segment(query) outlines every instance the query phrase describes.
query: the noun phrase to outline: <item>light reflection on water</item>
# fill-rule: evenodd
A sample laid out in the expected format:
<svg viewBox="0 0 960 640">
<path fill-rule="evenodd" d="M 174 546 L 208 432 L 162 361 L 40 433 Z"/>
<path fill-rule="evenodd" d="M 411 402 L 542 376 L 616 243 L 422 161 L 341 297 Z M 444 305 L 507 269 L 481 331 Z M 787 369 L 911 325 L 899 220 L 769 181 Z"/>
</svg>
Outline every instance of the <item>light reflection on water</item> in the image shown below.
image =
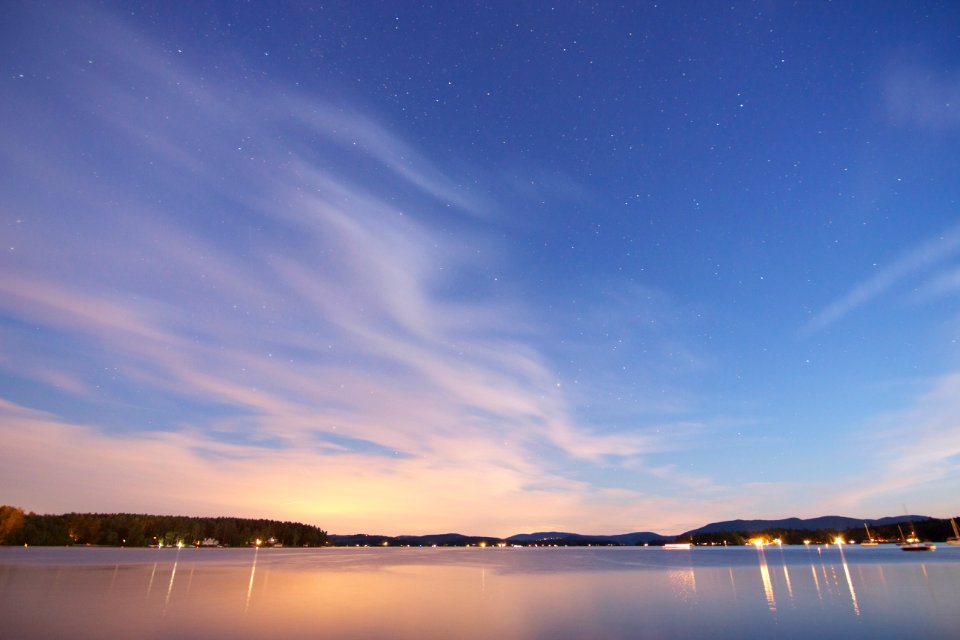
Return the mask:
<svg viewBox="0 0 960 640">
<path fill-rule="evenodd" d="M 257 546 L 254 550 L 247 592 L 244 610 L 245 614 L 249 609 L 250 601 L 253 589 L 256 570 L 256 566 L 260 548 Z"/>
<path fill-rule="evenodd" d="M 832 547 L 695 549 L 678 552 L 651 548 L 591 549 L 193 549 L 173 550 L 0 548 L 0 637 L 23 638 L 373 638 L 598 638 L 751 637 L 806 638 L 813 636 L 957 638 L 960 620 L 960 549 L 942 549 L 920 559 L 893 548 Z"/>
<path fill-rule="evenodd" d="M 845 557 L 842 545 L 837 545 L 837 550 L 840 556 L 841 561 L 841 565 L 843 569 L 850 595 L 854 614 L 859 617 L 860 611 L 854 586 L 850 573 L 849 567 Z"/>
<path fill-rule="evenodd" d="M 777 610 L 776 605 L 776 601 L 768 565 L 763 547 L 757 547 L 760 566 L 760 574 L 766 601 L 770 612 L 775 614 Z"/>
</svg>

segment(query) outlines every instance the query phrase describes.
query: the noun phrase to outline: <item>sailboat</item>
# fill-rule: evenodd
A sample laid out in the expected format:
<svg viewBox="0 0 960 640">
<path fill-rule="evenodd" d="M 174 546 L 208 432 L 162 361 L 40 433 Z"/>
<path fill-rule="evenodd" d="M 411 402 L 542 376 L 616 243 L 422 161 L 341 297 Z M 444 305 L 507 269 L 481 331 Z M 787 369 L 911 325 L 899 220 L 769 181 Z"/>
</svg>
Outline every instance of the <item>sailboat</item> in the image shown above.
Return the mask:
<svg viewBox="0 0 960 640">
<path fill-rule="evenodd" d="M 932 544 L 919 541 L 914 530 L 910 537 L 904 537 L 902 529 L 898 524 L 898 528 L 904 541 L 899 546 L 904 551 L 931 551 L 936 549 L 936 546 Z"/>
<path fill-rule="evenodd" d="M 945 544 L 952 545 L 960 545 L 960 531 L 958 531 L 958 526 L 954 518 L 951 518 L 951 525 L 953 530 L 954 536 L 947 539 Z"/>
<path fill-rule="evenodd" d="M 865 528 L 867 536 L 867 540 L 861 542 L 859 546 L 878 546 L 878 542 L 872 536 L 868 527 L 866 523 L 863 524 Z"/>
</svg>

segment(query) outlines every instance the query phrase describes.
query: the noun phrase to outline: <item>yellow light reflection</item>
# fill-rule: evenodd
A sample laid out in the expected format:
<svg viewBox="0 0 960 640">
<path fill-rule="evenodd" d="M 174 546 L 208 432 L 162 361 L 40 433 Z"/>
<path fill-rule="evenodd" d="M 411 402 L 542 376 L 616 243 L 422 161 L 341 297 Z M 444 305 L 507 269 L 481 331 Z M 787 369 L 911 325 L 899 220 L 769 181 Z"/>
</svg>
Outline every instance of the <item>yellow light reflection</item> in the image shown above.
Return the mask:
<svg viewBox="0 0 960 640">
<path fill-rule="evenodd" d="M 789 600 L 792 605 L 793 602 L 793 591 L 788 568 L 782 548 L 782 543 L 778 539 L 776 542 L 780 548 L 781 561 Z"/>
<path fill-rule="evenodd" d="M 856 616 L 860 616 L 860 612 L 856 595 L 851 575 L 843 551 L 842 546 L 839 546 L 842 567 L 844 572 L 851 597 L 854 612 Z"/>
<path fill-rule="evenodd" d="M 178 550 L 172 570 L 167 592 L 166 595 L 162 615 L 165 615 L 171 596 L 178 565 L 180 555 L 180 551 L 182 548 L 182 543 L 178 543 Z"/>
<path fill-rule="evenodd" d="M 259 543 L 255 548 L 255 550 L 248 586 L 244 611 L 246 613 L 249 608 L 255 576 L 259 547 Z"/>
<path fill-rule="evenodd" d="M 771 613 L 776 613 L 776 603 L 775 596 L 769 571 L 762 545 L 756 545 L 758 549 L 758 554 L 760 566 L 760 572 L 766 600 Z"/>
<path fill-rule="evenodd" d="M 815 567 L 812 564 L 810 567 L 813 578 L 814 583 L 816 592 L 821 603 L 823 602 L 823 598 L 818 577 Z"/>
<path fill-rule="evenodd" d="M 667 577 L 670 583 L 676 596 L 680 599 L 687 602 L 695 602 L 696 598 L 696 579 L 693 567 L 680 569 L 668 570 Z"/>
<path fill-rule="evenodd" d="M 147 596 L 149 596 L 152 590 L 152 587 L 154 580 L 158 563 L 159 562 L 155 562 L 152 569 L 148 583 L 147 592 Z"/>
</svg>

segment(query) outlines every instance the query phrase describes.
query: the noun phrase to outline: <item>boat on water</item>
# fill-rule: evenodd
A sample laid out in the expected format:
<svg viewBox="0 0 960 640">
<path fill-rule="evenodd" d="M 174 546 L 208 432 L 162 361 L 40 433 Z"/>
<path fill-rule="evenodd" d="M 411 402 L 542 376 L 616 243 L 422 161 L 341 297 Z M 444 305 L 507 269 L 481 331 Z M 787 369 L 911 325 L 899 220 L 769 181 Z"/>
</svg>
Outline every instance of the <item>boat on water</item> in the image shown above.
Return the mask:
<svg viewBox="0 0 960 640">
<path fill-rule="evenodd" d="M 879 543 L 874 539 L 866 523 L 863 524 L 865 528 L 867 536 L 867 540 L 861 542 L 859 546 L 878 546 Z"/>
<path fill-rule="evenodd" d="M 663 549 L 668 550 L 688 550 L 692 547 L 690 543 L 668 543 L 663 545 Z"/>
<path fill-rule="evenodd" d="M 932 551 L 936 549 L 936 546 L 930 543 L 921 542 L 917 536 L 915 530 L 913 530 L 910 537 L 904 537 L 902 528 L 898 525 L 903 542 L 899 544 L 901 550 L 914 552 L 919 551 Z"/>
<path fill-rule="evenodd" d="M 951 545 L 960 545 L 960 530 L 958 530 L 958 526 L 953 517 L 950 520 L 954 535 L 946 540 L 946 544 Z"/>
</svg>

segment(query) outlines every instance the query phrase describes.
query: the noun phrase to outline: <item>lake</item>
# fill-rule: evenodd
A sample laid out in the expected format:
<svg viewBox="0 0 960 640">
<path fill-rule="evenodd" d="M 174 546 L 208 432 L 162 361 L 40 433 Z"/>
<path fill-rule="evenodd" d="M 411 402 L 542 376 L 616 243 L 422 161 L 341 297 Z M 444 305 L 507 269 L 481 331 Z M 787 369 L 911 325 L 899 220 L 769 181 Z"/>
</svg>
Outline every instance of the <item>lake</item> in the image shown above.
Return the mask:
<svg viewBox="0 0 960 640">
<path fill-rule="evenodd" d="M 848 547 L 728 547 L 670 551 L 657 548 L 384 548 L 261 549 L 0 548 L 0 638 L 56 638 L 342 638 L 493 639 L 740 638 L 749 637 L 802 638 L 827 637 L 931 639 L 960 637 L 960 548 L 941 546 L 931 553 L 905 553 L 894 546 Z"/>
</svg>

